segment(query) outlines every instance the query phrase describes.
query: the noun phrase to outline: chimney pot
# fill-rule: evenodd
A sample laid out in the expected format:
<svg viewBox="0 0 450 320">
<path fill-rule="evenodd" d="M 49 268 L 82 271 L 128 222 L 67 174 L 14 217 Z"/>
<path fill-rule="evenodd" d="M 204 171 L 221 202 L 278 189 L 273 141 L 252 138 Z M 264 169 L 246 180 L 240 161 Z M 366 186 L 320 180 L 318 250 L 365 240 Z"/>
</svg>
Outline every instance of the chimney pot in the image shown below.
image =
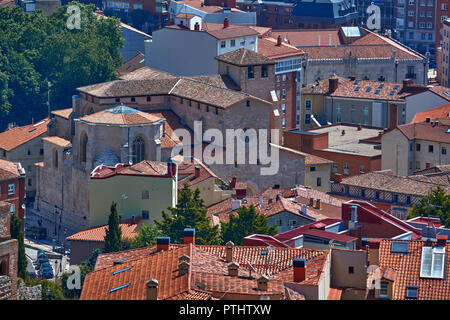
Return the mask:
<svg viewBox="0 0 450 320">
<path fill-rule="evenodd" d="M 281 46 L 282 42 L 282 40 L 281 35 L 278 35 L 277 40 L 277 46 Z"/>
<path fill-rule="evenodd" d="M 314 198 L 311 197 L 309 200 L 309 204 L 312 208 L 314 205 Z"/>
<path fill-rule="evenodd" d="M 229 22 L 228 18 L 225 18 L 224 21 L 224 25 L 223 26 L 224 28 L 228 28 L 229 26 Z"/>
<path fill-rule="evenodd" d="M 157 300 L 158 292 L 158 280 L 154 279 L 153 279 L 146 281 L 146 299 L 149 300 Z"/>
<path fill-rule="evenodd" d="M 170 242 L 170 237 L 157 237 L 157 252 L 170 249 L 169 248 Z"/>
<path fill-rule="evenodd" d="M 167 163 L 168 173 L 167 175 L 170 177 L 172 177 L 176 176 L 177 168 L 177 167 L 176 163 L 175 163 L 171 161 Z"/>
<path fill-rule="evenodd" d="M 361 131 L 362 130 L 362 126 L 360 124 L 359 126 L 358 124 L 357 131 Z"/>
<path fill-rule="evenodd" d="M 198 178 L 200 175 L 200 167 L 199 166 L 195 166 L 195 178 Z"/>
<path fill-rule="evenodd" d="M 315 208 L 317 209 L 321 209 L 322 207 L 321 200 L 320 199 L 316 199 L 316 204 Z"/>
<path fill-rule="evenodd" d="M 338 87 L 339 79 L 334 77 L 333 78 L 329 78 L 329 92 L 332 93 L 336 91 Z"/>
<path fill-rule="evenodd" d="M 300 282 L 305 280 L 306 276 L 306 261 L 305 259 L 295 258 L 293 260 L 293 267 L 294 271 L 293 280 L 295 282 Z"/>
<path fill-rule="evenodd" d="M 233 257 L 234 243 L 230 241 L 229 240 L 226 244 L 226 256 L 225 258 L 226 262 L 231 262 L 233 259 Z"/>
<path fill-rule="evenodd" d="M 426 119 L 427 124 L 428 123 L 429 123 L 431 119 L 428 117 Z"/>
<path fill-rule="evenodd" d="M 238 276 L 239 272 L 239 267 L 240 267 L 238 263 L 236 262 L 230 262 L 228 265 L 228 272 L 230 276 Z"/>
<path fill-rule="evenodd" d="M 184 244 L 195 244 L 195 229 L 193 228 L 185 228 L 184 231 Z"/>
<path fill-rule="evenodd" d="M 258 290 L 263 291 L 267 291 L 268 289 L 268 283 L 269 279 L 266 275 L 262 274 L 257 277 L 257 282 Z"/>
</svg>

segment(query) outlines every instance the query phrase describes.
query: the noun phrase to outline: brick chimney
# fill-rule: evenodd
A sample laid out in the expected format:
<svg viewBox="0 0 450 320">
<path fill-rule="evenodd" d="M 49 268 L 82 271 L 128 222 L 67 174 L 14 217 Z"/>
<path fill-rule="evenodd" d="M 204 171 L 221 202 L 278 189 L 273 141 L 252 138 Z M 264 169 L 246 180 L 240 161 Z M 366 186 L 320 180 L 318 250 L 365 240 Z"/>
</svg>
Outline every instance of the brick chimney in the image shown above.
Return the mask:
<svg viewBox="0 0 450 320">
<path fill-rule="evenodd" d="M 309 204 L 312 208 L 314 205 L 314 198 L 311 197 L 309 200 Z"/>
<path fill-rule="evenodd" d="M 229 22 L 228 18 L 226 18 L 224 19 L 223 28 L 228 28 L 229 26 Z"/>
<path fill-rule="evenodd" d="M 436 235 L 437 242 L 437 246 L 440 246 L 445 247 L 446 245 L 446 243 L 448 239 L 448 235 Z"/>
<path fill-rule="evenodd" d="M 234 243 L 230 241 L 229 240 L 226 244 L 226 253 L 225 258 L 226 262 L 230 262 L 233 261 L 233 257 Z"/>
<path fill-rule="evenodd" d="M 170 237 L 157 237 L 156 241 L 157 243 L 157 252 L 165 250 L 169 250 L 170 241 Z"/>
<path fill-rule="evenodd" d="M 282 45 L 282 39 L 281 35 L 278 35 L 277 40 L 277 44 L 275 45 L 280 46 Z"/>
<path fill-rule="evenodd" d="M 389 120 L 390 118 L 390 123 L 389 128 L 391 129 L 397 127 L 398 121 L 398 107 L 396 104 L 392 104 L 391 106 L 390 104 L 390 115 Z"/>
<path fill-rule="evenodd" d="M 193 228 L 185 228 L 184 231 L 184 244 L 195 244 L 195 229 Z"/>
<path fill-rule="evenodd" d="M 403 87 L 402 89 L 404 90 L 408 88 L 412 83 L 412 80 L 410 79 L 404 79 L 403 82 Z"/>
<path fill-rule="evenodd" d="M 199 166 L 195 166 L 195 178 L 198 178 L 200 175 L 200 167 Z"/>
<path fill-rule="evenodd" d="M 228 265 L 228 275 L 233 276 L 238 276 L 239 272 L 239 269 L 240 265 L 236 262 L 230 262 Z"/>
<path fill-rule="evenodd" d="M 335 173 L 333 177 L 334 182 L 339 183 L 343 182 L 342 181 L 342 174 L 336 173 Z"/>
<path fill-rule="evenodd" d="M 317 209 L 321 209 L 322 207 L 321 200 L 320 199 L 316 199 L 316 204 L 315 208 Z"/>
<path fill-rule="evenodd" d="M 294 258 L 293 261 L 293 281 L 296 282 L 300 282 L 305 280 L 306 276 L 306 260 L 304 259 L 298 258 Z"/>
<path fill-rule="evenodd" d="M 181 276 L 189 272 L 189 268 L 190 266 L 189 262 L 185 261 L 183 261 L 178 264 L 178 276 Z"/>
<path fill-rule="evenodd" d="M 167 163 L 168 173 L 168 177 L 175 177 L 177 174 L 177 164 L 174 162 L 171 161 Z"/>
<path fill-rule="evenodd" d="M 231 188 L 235 188 L 237 179 L 236 176 L 233 176 L 231 182 L 230 181 L 230 186 Z"/>
<path fill-rule="evenodd" d="M 336 91 L 338 87 L 338 83 L 339 79 L 337 78 L 329 78 L 329 93 L 332 93 Z"/>
<path fill-rule="evenodd" d="M 268 283 L 269 279 L 266 275 L 262 274 L 257 277 L 257 286 L 258 290 L 263 291 L 267 291 L 268 289 Z"/>
<path fill-rule="evenodd" d="M 158 280 L 157 280 L 153 278 L 150 280 L 146 281 L 146 299 L 149 300 L 157 300 L 158 294 Z"/>
</svg>

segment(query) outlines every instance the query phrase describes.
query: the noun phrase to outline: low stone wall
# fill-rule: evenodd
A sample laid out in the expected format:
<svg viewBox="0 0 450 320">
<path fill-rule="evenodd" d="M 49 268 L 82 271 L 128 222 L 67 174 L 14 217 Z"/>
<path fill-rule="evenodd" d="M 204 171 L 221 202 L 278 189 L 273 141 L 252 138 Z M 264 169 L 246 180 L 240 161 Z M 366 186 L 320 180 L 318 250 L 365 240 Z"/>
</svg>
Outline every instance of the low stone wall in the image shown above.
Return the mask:
<svg viewBox="0 0 450 320">
<path fill-rule="evenodd" d="M 7 300 L 11 298 L 12 291 L 11 288 L 12 280 L 11 282 L 11 277 L 10 277 L 6 275 L 2 275 L 4 276 L 0 276 L 0 300 Z"/>
<path fill-rule="evenodd" d="M 42 300 L 42 292 L 41 294 L 42 287 L 40 284 L 32 287 L 26 287 L 24 283 L 20 283 L 18 286 L 18 296 L 17 300 Z"/>
</svg>

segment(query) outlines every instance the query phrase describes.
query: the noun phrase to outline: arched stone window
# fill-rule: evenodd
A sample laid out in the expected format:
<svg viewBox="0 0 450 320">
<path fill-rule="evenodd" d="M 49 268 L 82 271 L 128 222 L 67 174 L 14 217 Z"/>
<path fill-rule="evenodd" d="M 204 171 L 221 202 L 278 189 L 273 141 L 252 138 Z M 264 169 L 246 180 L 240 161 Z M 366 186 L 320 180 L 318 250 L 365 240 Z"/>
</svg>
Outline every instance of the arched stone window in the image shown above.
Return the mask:
<svg viewBox="0 0 450 320">
<path fill-rule="evenodd" d="M 7 275 L 9 274 L 8 269 L 8 258 L 7 256 L 5 257 L 0 257 L 0 275 Z"/>
<path fill-rule="evenodd" d="M 79 149 L 80 161 L 81 163 L 85 163 L 87 158 L 87 149 L 88 137 L 86 133 L 84 131 L 81 135 L 80 140 L 80 151 Z"/>
<path fill-rule="evenodd" d="M 133 153 L 133 159 L 134 163 L 137 163 L 142 161 L 145 160 L 145 153 L 146 155 L 145 148 L 145 140 L 140 136 L 138 136 L 134 139 L 132 147 Z"/>
</svg>

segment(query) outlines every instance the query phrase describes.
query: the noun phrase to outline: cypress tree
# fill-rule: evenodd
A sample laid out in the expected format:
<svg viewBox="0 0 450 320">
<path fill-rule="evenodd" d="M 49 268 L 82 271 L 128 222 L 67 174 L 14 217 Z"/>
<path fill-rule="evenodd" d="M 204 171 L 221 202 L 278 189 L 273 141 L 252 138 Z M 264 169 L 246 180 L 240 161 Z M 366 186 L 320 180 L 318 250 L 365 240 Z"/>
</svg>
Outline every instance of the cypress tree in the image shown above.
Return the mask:
<svg viewBox="0 0 450 320">
<path fill-rule="evenodd" d="M 24 238 L 24 234 L 22 230 L 22 221 L 15 214 L 11 214 L 10 227 L 11 238 L 18 240 L 18 277 L 23 278 L 21 279 L 28 280 L 27 266 L 27 262 L 25 253 Z"/>
<path fill-rule="evenodd" d="M 112 202 L 109 218 L 108 225 L 108 229 L 106 230 L 105 241 L 104 253 L 115 252 L 122 250 L 122 243 L 121 239 L 122 237 L 121 230 L 119 224 L 119 219 L 117 209 L 117 203 Z"/>
</svg>

